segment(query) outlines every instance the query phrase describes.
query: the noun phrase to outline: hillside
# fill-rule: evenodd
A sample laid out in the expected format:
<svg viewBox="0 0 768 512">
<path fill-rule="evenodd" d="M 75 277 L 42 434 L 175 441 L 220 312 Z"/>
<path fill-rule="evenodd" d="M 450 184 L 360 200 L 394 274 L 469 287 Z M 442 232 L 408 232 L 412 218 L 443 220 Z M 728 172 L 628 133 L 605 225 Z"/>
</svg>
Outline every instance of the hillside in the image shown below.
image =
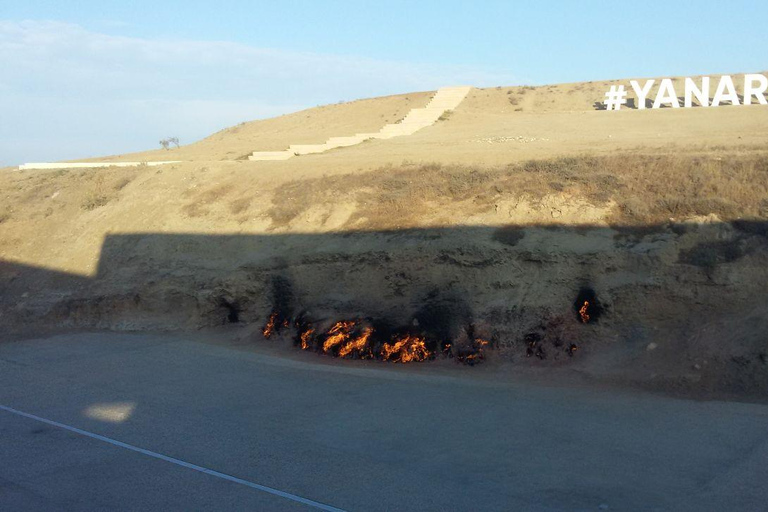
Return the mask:
<svg viewBox="0 0 768 512">
<path fill-rule="evenodd" d="M 348 162 L 347 169 L 362 165 L 374 167 L 392 162 L 398 157 L 419 161 L 438 161 L 444 163 L 476 163 L 491 164 L 582 153 L 608 153 L 618 150 L 677 148 L 697 150 L 720 146 L 748 146 L 764 144 L 768 121 L 764 110 L 758 106 L 736 108 L 635 110 L 627 107 L 617 112 L 598 111 L 595 104 L 603 101 L 605 92 L 614 84 L 630 84 L 627 79 L 531 87 L 526 86 L 473 89 L 448 120 L 408 137 L 384 141 L 371 141 L 366 148 L 355 147 L 345 149 L 341 159 L 332 163 L 335 168 Z M 280 151 L 292 144 L 320 143 L 331 137 L 378 130 L 387 123 L 402 119 L 409 109 L 422 107 L 433 93 L 412 93 L 323 106 L 267 120 L 248 122 L 226 129 L 198 142 L 167 151 L 162 149 L 93 160 L 170 160 L 215 161 L 240 159 L 255 151 Z M 682 95 L 682 77 L 672 80 Z M 649 95 L 654 98 L 658 88 L 658 78 Z M 734 75 L 737 90 L 741 90 L 740 75 Z M 331 158 L 325 154 L 308 156 L 312 158 Z M 713 84 L 717 83 L 718 75 L 711 75 Z"/>
<path fill-rule="evenodd" d="M 233 322 L 259 328 L 274 310 L 291 318 L 310 311 L 318 325 L 346 318 L 384 319 L 396 326 L 419 325 L 428 335 L 457 343 L 470 323 L 486 332 L 494 347 L 491 359 L 523 365 L 564 366 L 601 378 L 665 389 L 768 396 L 768 351 L 764 336 L 768 307 L 768 107 L 760 105 L 710 108 L 603 111 L 596 108 L 609 86 L 626 80 L 533 87 L 474 88 L 459 106 L 436 123 L 411 135 L 277 161 L 253 162 L 244 158 L 253 151 L 279 151 L 291 144 L 321 143 L 330 137 L 376 130 L 427 104 L 432 93 L 414 93 L 320 107 L 268 120 L 244 123 L 178 149 L 92 159 L 114 161 L 182 160 L 174 165 L 95 170 L 0 172 L 4 200 L 0 210 L 0 325 L 20 332 L 27 328 L 192 329 Z M 601 305 L 599 322 L 582 325 L 573 307 L 586 289 Z"/>
</svg>

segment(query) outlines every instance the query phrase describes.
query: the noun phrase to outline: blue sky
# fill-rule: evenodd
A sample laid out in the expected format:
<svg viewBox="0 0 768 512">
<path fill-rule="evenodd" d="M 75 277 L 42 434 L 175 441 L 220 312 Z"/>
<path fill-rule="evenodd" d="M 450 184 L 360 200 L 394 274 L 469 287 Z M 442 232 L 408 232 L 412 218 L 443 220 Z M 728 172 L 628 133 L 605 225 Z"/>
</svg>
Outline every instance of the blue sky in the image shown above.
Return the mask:
<svg viewBox="0 0 768 512">
<path fill-rule="evenodd" d="M 768 2 L 599 2 L 595 1 L 467 2 L 364 2 L 268 2 L 46 1 L 4 1 L 0 7 L 0 165 L 126 152 L 155 147 L 159 138 L 176 134 L 187 143 L 229 125 L 325 103 L 458 84 L 484 86 L 551 83 L 632 77 L 759 71 L 768 68 L 766 54 Z"/>
</svg>

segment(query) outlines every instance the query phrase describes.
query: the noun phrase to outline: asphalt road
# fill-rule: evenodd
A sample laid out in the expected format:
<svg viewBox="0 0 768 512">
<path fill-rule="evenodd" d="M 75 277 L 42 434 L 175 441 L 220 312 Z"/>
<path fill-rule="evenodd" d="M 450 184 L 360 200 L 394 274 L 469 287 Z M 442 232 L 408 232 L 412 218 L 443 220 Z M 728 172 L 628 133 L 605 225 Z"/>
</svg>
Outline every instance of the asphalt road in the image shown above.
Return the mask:
<svg viewBox="0 0 768 512">
<path fill-rule="evenodd" d="M 88 334 L 0 343 L 0 510 L 315 510 L 324 506 L 357 511 L 400 510 L 581 510 L 768 511 L 768 405 L 687 401 L 637 392 L 533 385 L 511 379 L 476 378 L 484 369 L 394 367 L 386 364 L 326 363 L 308 354 L 290 358 L 172 335 Z"/>
</svg>

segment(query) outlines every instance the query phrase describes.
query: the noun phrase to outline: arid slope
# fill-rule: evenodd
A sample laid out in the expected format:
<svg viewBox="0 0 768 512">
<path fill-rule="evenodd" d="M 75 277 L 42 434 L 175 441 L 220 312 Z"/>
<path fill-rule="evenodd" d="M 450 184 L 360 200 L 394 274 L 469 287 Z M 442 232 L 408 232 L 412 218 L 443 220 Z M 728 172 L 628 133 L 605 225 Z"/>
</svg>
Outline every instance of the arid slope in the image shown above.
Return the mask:
<svg viewBox="0 0 768 512">
<path fill-rule="evenodd" d="M 399 325 L 423 325 L 424 311 L 440 311 L 451 333 L 471 323 L 485 326 L 493 339 L 495 356 L 528 365 L 567 365 L 597 376 L 659 387 L 768 395 L 768 349 L 765 342 L 768 270 L 768 106 L 606 111 L 595 109 L 609 85 L 619 81 L 551 86 L 478 89 L 441 121 L 412 135 L 278 162 L 251 162 L 238 159 L 254 150 L 274 150 L 379 127 L 428 102 L 429 94 L 419 93 L 335 105 L 235 127 L 183 148 L 118 158 L 146 160 L 179 159 L 181 163 L 158 167 L 46 172 L 0 172 L 0 256 L 1 326 L 18 331 L 35 323 L 55 328 L 169 329 L 219 325 L 233 319 L 258 327 L 275 306 L 275 278 L 291 283 L 293 312 L 310 311 L 326 320 L 355 316 L 384 318 Z M 580 325 L 573 304 L 584 287 L 596 292 L 605 310 L 598 324 Z M 576 355 L 564 352 L 572 344 L 580 346 Z"/>
</svg>

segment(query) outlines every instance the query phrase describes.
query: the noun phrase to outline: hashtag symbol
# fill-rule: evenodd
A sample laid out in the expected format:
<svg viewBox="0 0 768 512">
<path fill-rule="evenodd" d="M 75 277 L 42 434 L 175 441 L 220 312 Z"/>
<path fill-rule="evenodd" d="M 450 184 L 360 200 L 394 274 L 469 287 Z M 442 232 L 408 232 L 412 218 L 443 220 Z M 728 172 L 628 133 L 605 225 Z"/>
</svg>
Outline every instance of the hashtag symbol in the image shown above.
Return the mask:
<svg viewBox="0 0 768 512">
<path fill-rule="evenodd" d="M 620 110 L 622 104 L 626 104 L 627 100 L 626 98 L 628 93 L 625 89 L 624 85 L 612 85 L 609 91 L 605 93 L 605 100 L 604 104 L 607 110 Z"/>
</svg>

